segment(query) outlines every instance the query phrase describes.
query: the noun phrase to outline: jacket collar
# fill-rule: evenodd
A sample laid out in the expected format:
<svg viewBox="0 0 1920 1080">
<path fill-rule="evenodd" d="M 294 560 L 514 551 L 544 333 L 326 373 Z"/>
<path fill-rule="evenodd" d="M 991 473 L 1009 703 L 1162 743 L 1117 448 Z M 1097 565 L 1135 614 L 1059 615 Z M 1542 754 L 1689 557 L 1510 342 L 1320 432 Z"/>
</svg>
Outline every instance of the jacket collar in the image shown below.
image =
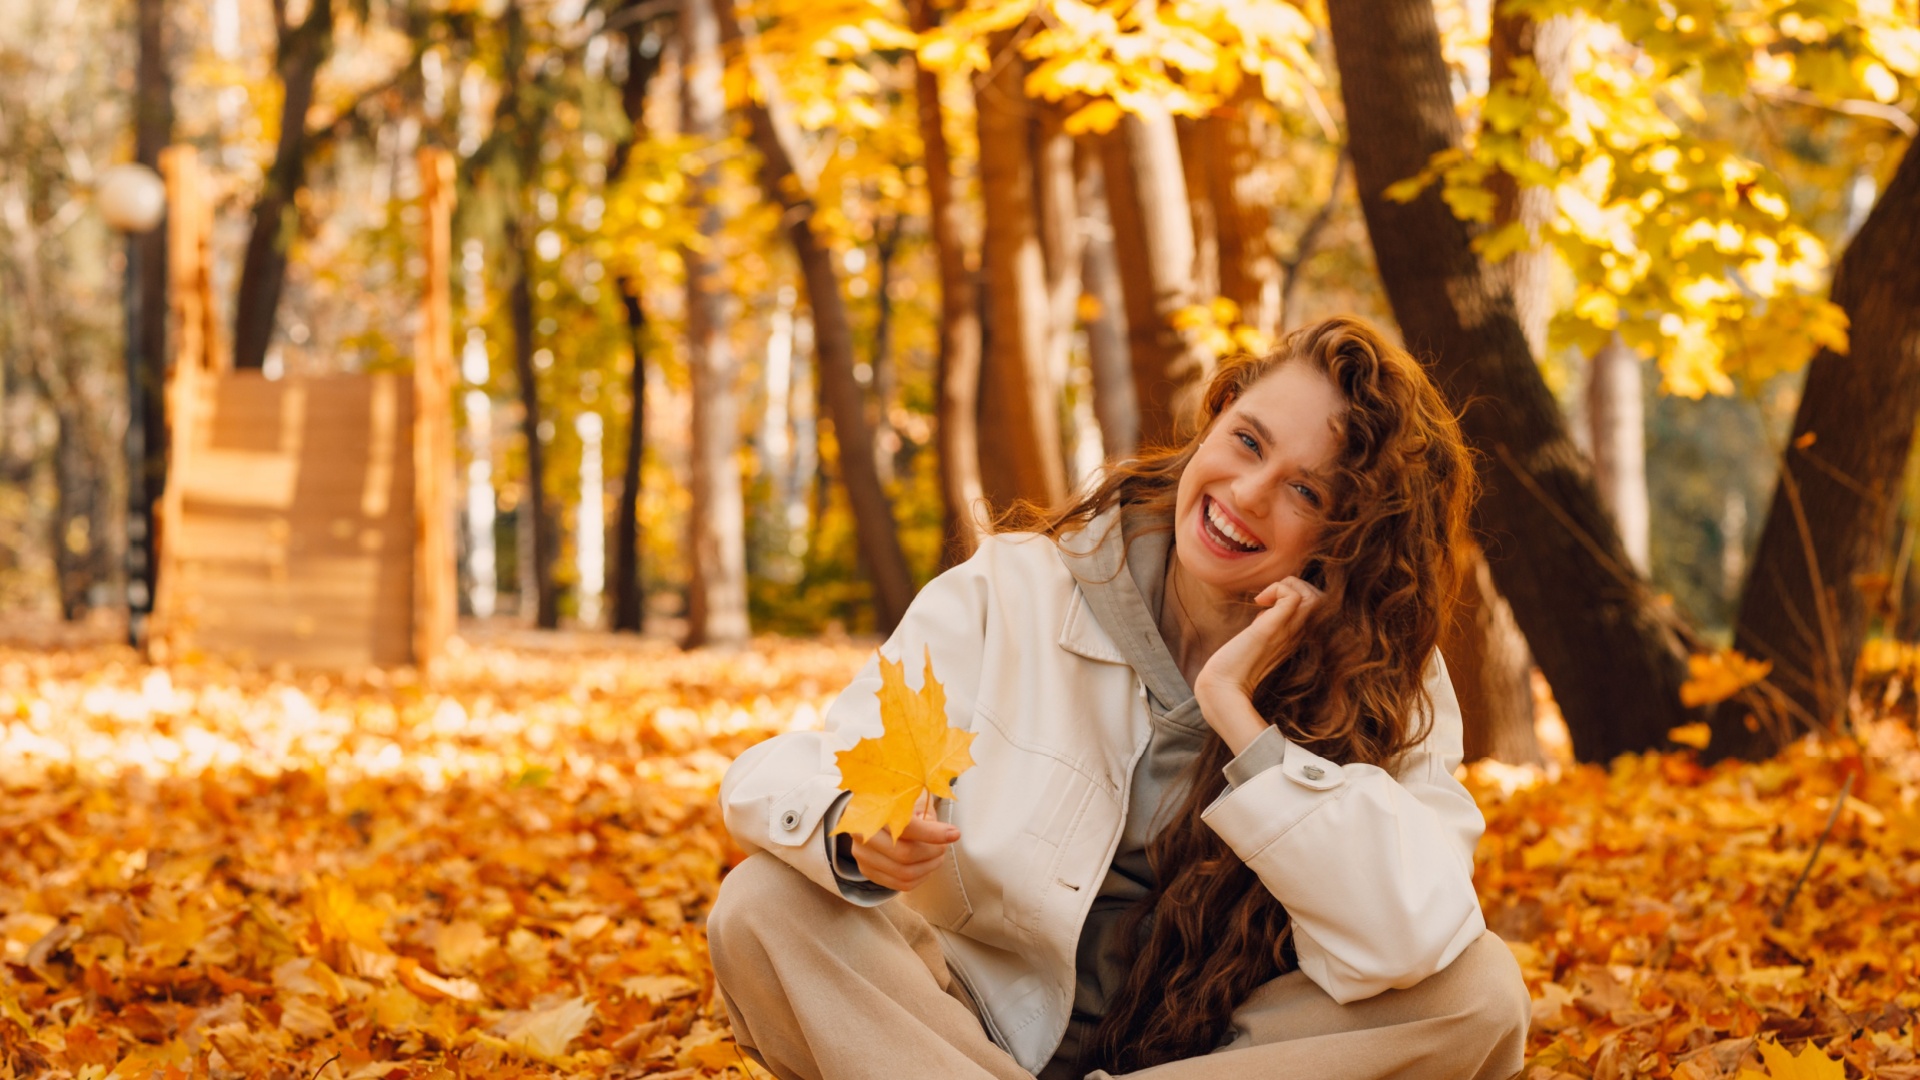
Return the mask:
<svg viewBox="0 0 1920 1080">
<path fill-rule="evenodd" d="M 1089 659 L 1129 664 L 1155 699 L 1155 712 L 1203 724 L 1193 706 L 1193 694 L 1159 633 L 1157 615 L 1171 539 L 1163 521 L 1113 507 L 1093 519 L 1084 529 L 1059 537 L 1058 556 L 1077 583 L 1078 601 L 1070 606 L 1058 640 L 1062 648 Z"/>
</svg>

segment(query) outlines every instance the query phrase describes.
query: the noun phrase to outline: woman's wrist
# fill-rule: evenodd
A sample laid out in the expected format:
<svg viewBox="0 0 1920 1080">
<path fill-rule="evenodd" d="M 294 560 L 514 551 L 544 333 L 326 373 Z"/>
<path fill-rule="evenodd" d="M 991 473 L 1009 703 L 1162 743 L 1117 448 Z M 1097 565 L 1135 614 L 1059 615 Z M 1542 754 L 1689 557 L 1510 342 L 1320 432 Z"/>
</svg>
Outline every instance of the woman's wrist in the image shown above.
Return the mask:
<svg viewBox="0 0 1920 1080">
<path fill-rule="evenodd" d="M 1194 689 L 1204 719 L 1236 757 L 1266 730 L 1269 724 L 1254 708 L 1248 694 L 1238 687 L 1223 686 L 1203 680 Z"/>
</svg>

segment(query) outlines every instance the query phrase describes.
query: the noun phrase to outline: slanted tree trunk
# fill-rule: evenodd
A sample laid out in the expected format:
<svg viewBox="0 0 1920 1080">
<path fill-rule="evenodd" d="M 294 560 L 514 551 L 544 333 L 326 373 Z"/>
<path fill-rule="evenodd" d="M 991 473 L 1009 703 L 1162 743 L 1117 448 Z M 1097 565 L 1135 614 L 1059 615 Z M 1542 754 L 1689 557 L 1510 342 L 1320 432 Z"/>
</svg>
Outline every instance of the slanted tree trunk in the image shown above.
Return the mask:
<svg viewBox="0 0 1920 1080">
<path fill-rule="evenodd" d="M 647 316 L 642 300 L 643 284 L 635 274 L 622 273 L 615 281 L 624 307 L 632 366 L 629 377 L 629 420 L 614 527 L 613 557 L 609 582 L 613 631 L 644 632 L 645 602 L 639 505 L 642 488 L 642 461 L 645 442 Z M 649 55 L 644 49 L 645 25 L 628 26 L 625 36 L 626 70 L 621 89 L 622 108 L 628 123 L 626 137 L 617 144 L 609 162 L 608 182 L 618 182 L 635 146 L 647 137 L 644 112 L 648 89 L 660 66 L 660 51 Z"/>
<path fill-rule="evenodd" d="M 1195 243 L 1178 140 L 1172 115 L 1151 102 L 1138 114 L 1127 115 L 1101 142 L 1107 203 L 1121 279 L 1139 418 L 1139 444 L 1145 448 L 1178 442 L 1192 421 L 1199 396 L 1212 364 L 1196 337 L 1175 327 L 1175 315 L 1195 302 Z"/>
<path fill-rule="evenodd" d="M 1050 318 L 1047 268 L 1040 231 L 1032 140 L 1033 110 L 1022 86 L 1027 68 L 1015 51 L 1013 30 L 994 36 L 992 52 L 998 59 L 991 78 L 976 93 L 980 182 L 984 212 L 983 262 L 986 282 L 988 323 L 979 412 L 982 486 L 995 512 L 1022 500 L 1048 506 L 1062 502 L 1066 493 L 1056 388 L 1046 369 Z"/>
<path fill-rule="evenodd" d="M 1715 718 L 1711 755 L 1763 755 L 1803 724 L 1821 728 L 1841 720 L 1870 615 L 1860 578 L 1887 569 L 1902 481 L 1920 407 L 1920 243 L 1920 142 L 1910 143 L 1891 181 L 1849 244 L 1835 270 L 1830 296 L 1849 316 L 1851 349 L 1846 356 L 1822 349 L 1809 366 L 1783 466 L 1739 604 L 1733 647 L 1772 662 L 1770 708 L 1749 697 L 1722 706 Z"/>
<path fill-rule="evenodd" d="M 1128 349 L 1123 297 L 1105 191 L 1104 170 L 1097 154 L 1084 141 L 1081 146 L 1081 175 L 1080 202 L 1086 230 L 1083 272 L 1086 293 L 1098 307 L 1086 321 L 1095 417 L 1101 428 L 1104 456 L 1110 461 L 1132 455 L 1138 446 L 1139 419 Z"/>
<path fill-rule="evenodd" d="M 890 500 L 873 466 L 873 434 L 865 419 L 862 395 L 854 374 L 854 349 L 851 328 L 832 255 L 814 231 L 814 177 L 797 169 L 799 137 L 777 83 L 748 52 L 755 95 L 747 106 L 753 141 L 762 158 L 761 181 L 768 198 L 784 207 L 783 225 L 801 267 L 812 312 L 822 396 L 831 417 L 839 450 L 838 470 L 851 504 L 859 549 L 875 594 L 876 623 L 883 634 L 898 624 L 913 596 L 913 580 L 900 543 Z M 726 40 L 745 46 L 745 33 L 731 0 L 713 0 Z"/>
<path fill-rule="evenodd" d="M 738 363 L 728 338 L 728 293 L 716 247 L 725 222 L 718 202 L 719 162 L 715 152 L 727 129 L 720 19 L 712 0 L 685 0 L 681 7 L 683 133 L 698 141 L 706 160 L 692 168 L 689 196 L 697 212 L 697 227 L 705 243 L 681 250 L 686 280 L 686 319 L 692 414 L 690 548 L 691 575 L 686 646 L 741 646 L 751 634 L 747 616 L 744 501 L 736 458 L 739 439 Z"/>
<path fill-rule="evenodd" d="M 1484 552 L 1476 545 L 1471 556 L 1471 579 L 1463 590 L 1463 612 L 1443 640 L 1443 653 L 1449 658 L 1454 684 L 1461 696 L 1468 758 L 1489 756 L 1511 764 L 1538 763 L 1543 759 L 1534 727 L 1535 713 L 1530 677 L 1533 659 L 1509 604 L 1496 588 Z M 1519 222 L 1529 232 L 1531 243 L 1499 265 L 1506 274 L 1518 319 L 1536 363 L 1546 355 L 1548 326 L 1552 310 L 1549 276 L 1552 254 L 1543 237 L 1554 211 L 1550 190 L 1518 184 L 1512 176 L 1501 171 L 1489 181 L 1496 194 L 1495 225 Z M 1501 5 L 1493 16 L 1490 70 L 1494 84 L 1513 78 L 1516 60 L 1528 57 L 1563 97 L 1570 82 L 1571 19 L 1557 18 L 1538 23 Z"/>
<path fill-rule="evenodd" d="M 263 188 L 254 204 L 251 228 L 237 291 L 233 351 L 236 369 L 262 368 L 271 341 L 288 264 L 288 247 L 296 231 L 295 197 L 305 181 L 309 136 L 305 118 L 313 100 L 316 76 L 331 49 L 333 34 L 333 0 L 311 0 L 306 18 L 296 27 L 280 23 L 276 67 L 284 90 L 275 155 Z"/>
<path fill-rule="evenodd" d="M 938 74 L 915 63 L 915 86 L 929 197 L 931 226 L 940 279 L 941 303 L 936 417 L 940 475 L 944 504 L 945 557 L 954 563 L 972 554 L 982 531 L 974 513 L 984 497 L 979 471 L 977 413 L 981 358 L 981 330 L 976 282 L 966 255 L 962 209 L 954 200 L 951 159 L 942 124 Z M 909 0 L 908 9 L 914 31 L 925 34 L 937 25 L 931 0 Z"/>
<path fill-rule="evenodd" d="M 1583 760 L 1606 760 L 1619 753 L 1663 745 L 1667 731 L 1688 716 L 1678 697 L 1686 674 L 1683 635 L 1636 573 L 1531 354 L 1503 274 L 1480 259 L 1470 245 L 1476 230 L 1453 216 L 1434 187 L 1407 204 L 1385 198 L 1386 186 L 1419 172 L 1435 152 L 1461 147 L 1461 133 L 1432 6 L 1422 0 L 1332 0 L 1329 13 L 1349 127 L 1356 181 L 1383 283 L 1406 340 L 1416 354 L 1432 357 L 1440 385 L 1463 414 L 1463 430 L 1482 458 L 1486 491 L 1477 508 L 1478 531 L 1495 542 L 1489 553 L 1494 580 L 1508 600 L 1564 713 L 1576 753 Z"/>
</svg>

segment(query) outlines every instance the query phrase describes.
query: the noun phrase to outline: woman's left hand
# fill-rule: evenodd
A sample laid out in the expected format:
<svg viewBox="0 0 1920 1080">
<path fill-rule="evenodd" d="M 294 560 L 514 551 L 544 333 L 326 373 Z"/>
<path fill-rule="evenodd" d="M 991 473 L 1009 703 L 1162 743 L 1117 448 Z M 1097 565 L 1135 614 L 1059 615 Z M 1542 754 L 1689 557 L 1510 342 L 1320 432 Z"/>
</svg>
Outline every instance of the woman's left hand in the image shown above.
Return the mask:
<svg viewBox="0 0 1920 1080">
<path fill-rule="evenodd" d="M 1250 701 L 1255 686 L 1291 653 L 1307 615 L 1324 596 L 1322 591 L 1298 577 L 1288 577 L 1265 588 L 1255 598 L 1255 603 L 1265 608 L 1248 626 L 1219 648 L 1203 666 L 1194 688 L 1205 709 L 1208 699 L 1221 701 L 1231 697 Z"/>
</svg>

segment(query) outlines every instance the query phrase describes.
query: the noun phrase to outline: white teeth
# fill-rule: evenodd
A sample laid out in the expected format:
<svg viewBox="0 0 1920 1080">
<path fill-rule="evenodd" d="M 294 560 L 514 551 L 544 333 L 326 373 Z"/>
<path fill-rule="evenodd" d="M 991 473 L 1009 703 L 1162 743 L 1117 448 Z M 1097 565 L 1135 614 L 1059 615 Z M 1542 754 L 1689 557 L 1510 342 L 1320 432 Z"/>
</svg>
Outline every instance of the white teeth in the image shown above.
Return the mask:
<svg viewBox="0 0 1920 1080">
<path fill-rule="evenodd" d="M 1257 550 L 1263 547 L 1258 542 L 1248 537 L 1235 527 L 1219 509 L 1217 503 L 1209 498 L 1207 510 L 1207 519 L 1220 533 L 1247 548 Z"/>
</svg>

